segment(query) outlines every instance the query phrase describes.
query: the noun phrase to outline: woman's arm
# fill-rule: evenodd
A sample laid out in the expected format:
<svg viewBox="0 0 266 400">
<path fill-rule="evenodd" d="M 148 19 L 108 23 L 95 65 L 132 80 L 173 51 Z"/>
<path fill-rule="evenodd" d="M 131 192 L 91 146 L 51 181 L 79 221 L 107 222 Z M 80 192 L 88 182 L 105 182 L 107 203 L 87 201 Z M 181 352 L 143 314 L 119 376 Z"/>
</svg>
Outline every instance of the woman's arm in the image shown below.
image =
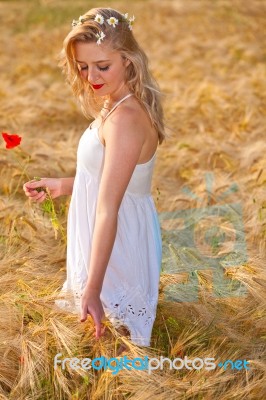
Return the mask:
<svg viewBox="0 0 266 400">
<path fill-rule="evenodd" d="M 71 195 L 73 190 L 74 179 L 75 179 L 74 177 L 70 177 L 68 178 L 60 178 L 60 182 L 61 186 L 60 191 L 60 195 Z"/>
<path fill-rule="evenodd" d="M 58 197 L 62 195 L 71 195 L 73 190 L 74 178 L 73 177 L 69 178 L 41 178 L 41 180 L 32 180 L 24 184 L 23 187 L 25 194 L 30 200 L 39 202 L 39 203 L 43 202 L 46 198 L 46 192 L 43 190 L 39 191 L 35 190 L 41 187 L 45 188 L 46 187 L 48 188 L 53 199 Z"/>
<path fill-rule="evenodd" d="M 100 294 L 106 270 L 111 254 L 116 236 L 118 213 L 123 197 L 139 158 L 144 141 L 145 135 L 142 124 L 137 122 L 139 119 L 137 113 L 124 113 L 122 116 L 118 112 L 105 122 L 106 132 L 108 132 L 105 139 L 106 144 L 104 165 L 99 190 L 96 212 L 95 226 L 93 236 L 88 278 L 84 293 L 90 293 L 91 290 L 96 294 Z"/>
</svg>

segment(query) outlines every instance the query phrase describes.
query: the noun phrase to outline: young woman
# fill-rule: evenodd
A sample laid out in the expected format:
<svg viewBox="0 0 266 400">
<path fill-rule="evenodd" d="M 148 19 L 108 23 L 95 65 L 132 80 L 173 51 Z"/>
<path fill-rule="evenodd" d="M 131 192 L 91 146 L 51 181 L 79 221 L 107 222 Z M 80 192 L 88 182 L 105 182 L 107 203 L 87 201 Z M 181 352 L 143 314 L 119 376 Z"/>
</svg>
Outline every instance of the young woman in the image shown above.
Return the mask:
<svg viewBox="0 0 266 400">
<path fill-rule="evenodd" d="M 149 346 L 152 329 L 156 314 L 162 253 L 162 245 L 159 221 L 151 192 L 151 182 L 157 147 L 165 138 L 162 107 L 160 101 L 160 91 L 148 68 L 148 58 L 133 36 L 132 27 L 134 19 L 111 8 L 94 8 L 72 23 L 72 29 L 64 41 L 60 64 L 86 116 L 96 118 L 80 138 L 77 154 L 77 166 L 75 178 L 44 178 L 40 181 L 31 181 L 24 184 L 25 194 L 31 199 L 42 203 L 47 193 L 35 191 L 36 187 L 48 187 L 53 198 L 63 195 L 72 194 L 68 215 L 67 276 L 61 294 L 73 294 L 73 302 L 58 300 L 55 304 L 80 314 L 81 322 L 86 320 L 88 313 L 93 318 L 96 328 L 96 337 L 100 338 L 103 317 L 107 317 L 116 328 L 130 333 L 131 341 L 139 346 Z"/>
</svg>

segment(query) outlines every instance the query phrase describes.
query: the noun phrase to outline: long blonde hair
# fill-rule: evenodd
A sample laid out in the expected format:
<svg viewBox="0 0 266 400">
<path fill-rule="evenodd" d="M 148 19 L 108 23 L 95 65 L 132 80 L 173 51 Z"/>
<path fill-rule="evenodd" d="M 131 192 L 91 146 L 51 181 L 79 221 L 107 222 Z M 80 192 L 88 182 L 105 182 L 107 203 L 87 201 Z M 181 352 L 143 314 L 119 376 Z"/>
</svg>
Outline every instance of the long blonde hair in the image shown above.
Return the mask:
<svg viewBox="0 0 266 400">
<path fill-rule="evenodd" d="M 96 42 L 96 34 L 102 31 L 105 33 L 104 43 L 110 45 L 112 49 L 120 52 L 121 56 L 130 60 L 131 62 L 126 69 L 125 78 L 129 89 L 135 96 L 147 112 L 150 118 L 152 124 L 158 133 L 158 140 L 160 145 L 166 137 L 164 122 L 164 114 L 161 102 L 161 93 L 158 84 L 150 71 L 148 67 L 148 58 L 144 51 L 139 45 L 134 37 L 131 29 L 129 29 L 128 22 L 121 13 L 111 8 L 93 8 L 83 15 L 83 23 L 75 26 L 66 37 L 63 43 L 63 48 L 59 56 L 59 65 L 66 77 L 67 82 L 71 85 L 74 95 L 78 100 L 85 116 L 89 119 L 92 117 L 96 118 L 102 108 L 104 100 L 99 96 L 95 96 L 93 90 L 87 81 L 82 78 L 75 60 L 74 45 L 77 42 Z M 115 29 L 105 21 L 111 17 L 116 17 L 119 21 Z M 104 18 L 104 24 L 100 24 L 94 20 L 98 13 Z"/>
</svg>

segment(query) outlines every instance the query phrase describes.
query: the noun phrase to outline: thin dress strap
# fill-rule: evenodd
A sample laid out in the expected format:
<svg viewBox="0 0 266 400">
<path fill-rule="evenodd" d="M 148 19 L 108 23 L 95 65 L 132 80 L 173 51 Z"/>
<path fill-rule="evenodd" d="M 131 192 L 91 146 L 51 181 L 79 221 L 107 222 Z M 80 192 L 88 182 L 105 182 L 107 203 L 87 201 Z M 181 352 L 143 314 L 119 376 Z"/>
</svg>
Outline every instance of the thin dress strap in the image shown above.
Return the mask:
<svg viewBox="0 0 266 400">
<path fill-rule="evenodd" d="M 118 102 L 113 106 L 113 107 L 107 114 L 103 119 L 103 121 L 107 119 L 106 118 L 112 113 L 110 112 L 113 112 L 116 107 L 123 101 L 127 98 L 133 95 L 133 93 L 130 93 L 124 97 Z"/>
</svg>

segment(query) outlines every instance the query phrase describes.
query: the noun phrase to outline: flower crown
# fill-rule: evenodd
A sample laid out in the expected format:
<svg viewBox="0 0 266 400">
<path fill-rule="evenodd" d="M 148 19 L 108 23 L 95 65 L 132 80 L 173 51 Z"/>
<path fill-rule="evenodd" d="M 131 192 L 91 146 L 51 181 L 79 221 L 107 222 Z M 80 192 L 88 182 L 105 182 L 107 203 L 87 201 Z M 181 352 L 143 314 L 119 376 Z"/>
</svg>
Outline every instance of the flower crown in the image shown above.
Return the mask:
<svg viewBox="0 0 266 400">
<path fill-rule="evenodd" d="M 72 25 L 72 27 L 78 26 L 83 24 L 86 21 L 92 19 L 92 17 L 85 17 L 81 16 L 80 15 L 79 20 L 73 20 Z M 123 18 L 127 21 L 129 30 L 132 30 L 132 28 L 135 18 L 135 16 L 129 18 L 127 13 L 123 14 L 122 13 Z M 110 18 L 106 20 L 109 25 L 114 27 L 115 28 L 119 21 L 123 21 L 111 16 Z M 103 31 L 99 31 L 101 32 L 96 34 L 95 35 L 97 39 L 97 44 L 99 45 L 106 35 L 105 35 Z M 101 25 L 104 23 L 104 18 L 101 14 L 97 14 L 93 21 L 95 21 Z"/>
</svg>

